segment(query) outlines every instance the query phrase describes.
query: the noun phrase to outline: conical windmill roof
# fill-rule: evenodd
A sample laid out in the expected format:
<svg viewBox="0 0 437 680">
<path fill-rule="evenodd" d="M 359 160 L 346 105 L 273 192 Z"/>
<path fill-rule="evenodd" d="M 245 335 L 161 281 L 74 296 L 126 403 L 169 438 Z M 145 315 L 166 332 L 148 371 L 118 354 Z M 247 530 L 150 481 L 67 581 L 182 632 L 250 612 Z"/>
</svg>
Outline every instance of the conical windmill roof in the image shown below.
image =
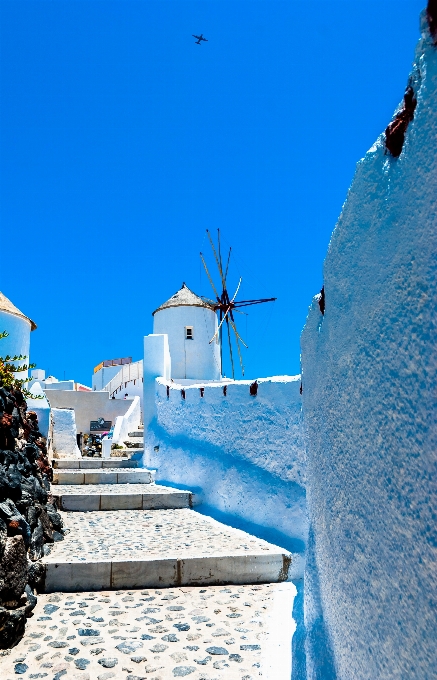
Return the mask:
<svg viewBox="0 0 437 680">
<path fill-rule="evenodd" d="M 185 306 L 203 307 L 214 310 L 214 303 L 198 296 L 183 283 L 181 289 L 174 294 L 171 298 L 164 303 L 153 312 L 153 315 L 159 311 L 172 307 Z"/>
<path fill-rule="evenodd" d="M 20 311 L 5 295 L 0 292 L 0 310 L 22 318 L 28 321 L 31 325 L 31 331 L 35 330 L 37 327 L 35 323 L 29 318 Z M 0 327 L 0 333 L 2 330 Z"/>
</svg>

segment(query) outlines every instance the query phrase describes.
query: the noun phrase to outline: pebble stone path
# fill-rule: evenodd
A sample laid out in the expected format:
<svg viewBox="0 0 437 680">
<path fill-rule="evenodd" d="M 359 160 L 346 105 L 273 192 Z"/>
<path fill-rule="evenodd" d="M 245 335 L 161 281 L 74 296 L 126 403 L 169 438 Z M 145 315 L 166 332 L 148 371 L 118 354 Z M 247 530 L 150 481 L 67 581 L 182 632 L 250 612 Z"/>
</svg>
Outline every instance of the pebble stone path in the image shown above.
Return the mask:
<svg viewBox="0 0 437 680">
<path fill-rule="evenodd" d="M 247 554 L 259 554 L 260 550 L 267 553 L 278 550 L 265 541 L 256 538 L 242 531 L 230 528 L 214 520 L 187 509 L 165 509 L 139 513 L 134 510 L 123 510 L 94 513 L 86 512 L 67 513 L 63 515 L 65 526 L 69 532 L 63 541 L 53 544 L 50 553 L 50 562 L 67 557 L 72 561 L 82 561 L 89 557 L 99 556 L 103 559 L 138 557 L 147 551 L 148 557 L 179 555 L 202 556 L 224 552 Z"/>
<path fill-rule="evenodd" d="M 26 679 L 69 680 L 166 680 L 186 676 L 193 680 L 289 680 L 291 673 L 291 641 L 294 625 L 291 615 L 295 586 L 287 582 L 258 583 L 263 574 L 275 573 L 274 581 L 281 581 L 287 575 L 272 571 L 272 565 L 287 558 L 285 551 L 243 532 L 226 526 L 189 508 L 190 491 L 181 492 L 154 484 L 152 474 L 150 483 L 123 483 L 121 474 L 117 483 L 87 484 L 84 478 L 81 484 L 54 485 L 51 491 L 61 499 L 77 498 L 88 508 L 99 498 L 99 510 L 62 512 L 67 533 L 64 540 L 51 546 L 46 555 L 47 575 L 56 574 L 49 593 L 40 594 L 32 617 L 28 619 L 25 635 L 16 648 L 0 652 L 1 677 L 8 680 L 21 676 Z M 188 562 L 192 559 L 214 565 L 214 559 L 222 558 L 226 585 L 190 585 L 174 587 L 152 587 L 139 583 L 130 588 L 108 590 L 104 579 L 84 588 L 74 586 L 77 570 L 97 567 L 97 580 L 105 565 L 111 564 L 111 574 L 117 559 L 128 575 L 139 559 L 160 565 L 164 556 Z M 137 508 L 138 497 L 149 497 L 160 496 L 160 509 L 103 509 L 100 499 L 105 498 L 108 508 L 114 507 L 124 498 L 128 508 Z M 59 467 L 63 472 L 76 471 L 80 464 L 76 460 L 70 467 L 64 459 Z M 93 465 L 103 473 L 109 462 L 93 460 Z M 117 461 L 117 473 L 123 465 L 132 469 L 132 461 Z M 66 564 L 71 572 L 62 572 Z M 251 567 L 257 560 L 261 567 Z"/>
<path fill-rule="evenodd" d="M 289 680 L 290 674 L 282 675 L 281 668 L 290 668 L 291 603 L 294 586 L 290 583 L 268 585 L 216 586 L 205 588 L 157 589 L 47 594 L 39 596 L 34 615 L 28 622 L 25 636 L 18 646 L 3 653 L 0 663 L 4 680 L 11 680 L 19 675 L 29 679 L 66 680 L 163 680 L 186 676 L 193 680 L 255 680 L 261 677 L 273 680 Z M 265 653 L 269 650 L 279 655 L 281 659 L 268 659 Z M 274 670 L 275 661 L 280 661 L 280 669 Z M 268 665 L 272 674 L 265 672 Z"/>
</svg>

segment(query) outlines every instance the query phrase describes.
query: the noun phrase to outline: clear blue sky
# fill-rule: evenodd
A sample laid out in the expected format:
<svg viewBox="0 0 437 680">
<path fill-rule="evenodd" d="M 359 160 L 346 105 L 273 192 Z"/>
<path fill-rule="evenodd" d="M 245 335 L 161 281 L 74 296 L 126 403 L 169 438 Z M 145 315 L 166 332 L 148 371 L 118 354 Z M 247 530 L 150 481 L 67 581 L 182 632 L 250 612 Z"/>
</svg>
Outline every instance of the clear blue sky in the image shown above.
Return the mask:
<svg viewBox="0 0 437 680">
<path fill-rule="evenodd" d="M 32 335 L 31 358 L 54 375 L 89 383 L 93 367 L 102 360 L 128 354 L 141 359 L 143 335 L 152 332 L 152 311 L 186 282 L 196 293 L 210 295 L 209 284 L 200 269 L 199 250 L 207 250 L 204 230 L 221 228 L 225 244 L 232 244 L 236 257 L 230 288 L 243 276 L 242 298 L 277 296 L 276 304 L 252 309 L 247 320 L 241 316 L 240 330 L 250 347 L 245 356 L 248 377 L 299 372 L 299 337 L 311 299 L 321 288 L 323 259 L 357 163 L 386 126 L 403 94 L 419 33 L 419 14 L 426 0 L 222 1 L 30 1 L 1 0 L 1 242 L 0 290 L 39 325 Z M 196 46 L 190 34 L 202 31 L 210 42 Z"/>
</svg>

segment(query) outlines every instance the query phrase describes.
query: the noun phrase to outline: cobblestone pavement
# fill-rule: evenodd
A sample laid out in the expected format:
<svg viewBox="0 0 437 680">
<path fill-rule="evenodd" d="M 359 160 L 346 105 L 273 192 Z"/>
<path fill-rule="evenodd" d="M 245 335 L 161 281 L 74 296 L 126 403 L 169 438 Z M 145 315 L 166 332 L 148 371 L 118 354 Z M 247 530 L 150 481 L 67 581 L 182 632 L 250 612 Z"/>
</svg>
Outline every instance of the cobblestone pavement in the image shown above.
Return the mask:
<svg viewBox="0 0 437 680">
<path fill-rule="evenodd" d="M 292 622 L 291 609 L 295 589 L 292 583 L 234 586 L 216 586 L 205 588 L 182 588 L 70 593 L 40 595 L 33 616 L 28 620 L 25 636 L 17 647 L 0 653 L 1 675 L 4 680 L 11 680 L 21 675 L 26 679 L 69 680 L 164 680 L 187 676 L 194 680 L 254 680 L 262 677 L 269 680 L 286 680 L 290 678 Z"/>
<path fill-rule="evenodd" d="M 51 562 L 62 561 L 106 560 L 126 558 L 131 559 L 147 557 L 181 557 L 185 559 L 193 556 L 254 554 L 283 552 L 281 549 L 244 532 L 224 525 L 208 517 L 199 514 L 189 509 L 177 509 L 173 510 L 120 510 L 114 511 L 62 513 L 64 525 L 69 532 L 63 541 L 54 544 L 46 560 Z"/>
</svg>

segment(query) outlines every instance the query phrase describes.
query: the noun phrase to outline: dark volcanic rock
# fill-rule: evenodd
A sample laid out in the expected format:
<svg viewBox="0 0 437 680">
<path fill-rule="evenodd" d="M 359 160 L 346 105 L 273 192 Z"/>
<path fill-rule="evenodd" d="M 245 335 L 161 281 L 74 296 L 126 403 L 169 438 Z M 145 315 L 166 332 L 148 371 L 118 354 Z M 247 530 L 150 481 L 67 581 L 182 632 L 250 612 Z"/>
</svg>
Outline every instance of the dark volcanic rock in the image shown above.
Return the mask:
<svg viewBox="0 0 437 680">
<path fill-rule="evenodd" d="M 26 401 L 19 389 L 6 387 L 0 383 L 0 648 L 5 649 L 15 645 L 23 635 L 26 617 L 30 615 L 36 603 L 35 590 L 44 588 L 45 566 L 39 561 L 50 543 L 63 539 L 63 525 L 55 500 L 50 493 L 50 483 L 53 473 L 47 454 L 46 441 L 39 431 L 36 412 L 27 411 Z"/>
<path fill-rule="evenodd" d="M 29 584 L 27 584 L 24 593 L 27 599 L 27 603 L 25 607 L 26 613 L 26 617 L 28 617 L 33 609 L 34 609 L 37 603 L 37 598 Z"/>
<path fill-rule="evenodd" d="M 27 581 L 27 555 L 22 535 L 7 538 L 3 557 L 0 566 L 0 598 L 4 601 L 18 600 L 24 591 Z"/>
<path fill-rule="evenodd" d="M 28 582 L 30 586 L 38 591 L 42 591 L 45 577 L 45 567 L 41 562 L 37 561 L 28 564 Z"/>
<path fill-rule="evenodd" d="M 0 607 L 0 649 L 6 649 L 11 647 L 19 641 L 24 634 L 25 628 L 26 614 L 25 607 L 22 607 L 12 610 Z"/>
</svg>

